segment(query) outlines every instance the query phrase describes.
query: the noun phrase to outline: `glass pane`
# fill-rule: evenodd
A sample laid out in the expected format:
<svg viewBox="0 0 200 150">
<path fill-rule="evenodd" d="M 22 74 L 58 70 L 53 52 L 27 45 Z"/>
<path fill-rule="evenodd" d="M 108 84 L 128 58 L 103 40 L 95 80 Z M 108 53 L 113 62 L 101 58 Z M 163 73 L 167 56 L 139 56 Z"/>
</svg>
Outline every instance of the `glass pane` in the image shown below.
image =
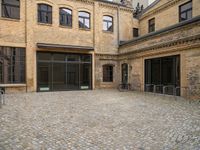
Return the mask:
<svg viewBox="0 0 200 150">
<path fill-rule="evenodd" d="M 108 30 L 107 26 L 107 22 L 103 22 L 103 30 L 106 31 Z"/>
<path fill-rule="evenodd" d="M 19 0 L 2 0 L 2 4 L 3 3 L 14 5 L 19 6 L 20 2 Z"/>
<path fill-rule="evenodd" d="M 112 22 L 112 17 L 108 16 L 104 16 L 103 19 L 104 20 Z"/>
<path fill-rule="evenodd" d="M 79 81 L 80 83 L 79 78 L 79 64 L 67 64 L 67 88 L 70 89 L 79 89 Z"/>
<path fill-rule="evenodd" d="M 187 12 L 187 19 L 191 19 L 192 17 L 192 10 L 188 11 Z"/>
<path fill-rule="evenodd" d="M 64 54 L 54 54 L 53 56 L 53 60 L 58 61 L 65 61 L 66 59 L 66 55 Z"/>
<path fill-rule="evenodd" d="M 51 90 L 51 63 L 40 63 L 42 62 L 38 63 L 38 87 L 39 89 L 37 90 L 42 91 L 47 91 Z"/>
<path fill-rule="evenodd" d="M 79 12 L 79 17 L 85 17 L 89 18 L 90 16 L 90 14 L 86 12 Z"/>
<path fill-rule="evenodd" d="M 38 60 L 51 60 L 51 54 L 49 53 L 38 53 Z"/>
<path fill-rule="evenodd" d="M 81 58 L 82 63 L 83 62 L 87 62 L 91 63 L 91 56 L 89 55 L 82 55 Z"/>
<path fill-rule="evenodd" d="M 79 60 L 79 56 L 77 55 L 68 55 L 67 57 L 67 61 L 74 61 L 78 62 Z"/>
<path fill-rule="evenodd" d="M 80 88 L 83 89 L 91 89 L 91 65 L 89 64 L 81 64 L 80 67 Z"/>
<path fill-rule="evenodd" d="M 90 24 L 89 19 L 85 19 L 85 26 L 86 28 L 90 28 Z"/>
<path fill-rule="evenodd" d="M 181 12 L 185 11 L 192 8 L 192 2 L 188 3 L 184 5 L 181 6 Z"/>
<path fill-rule="evenodd" d="M 66 64 L 64 63 L 53 63 L 53 90 L 62 90 L 66 89 Z"/>
</svg>

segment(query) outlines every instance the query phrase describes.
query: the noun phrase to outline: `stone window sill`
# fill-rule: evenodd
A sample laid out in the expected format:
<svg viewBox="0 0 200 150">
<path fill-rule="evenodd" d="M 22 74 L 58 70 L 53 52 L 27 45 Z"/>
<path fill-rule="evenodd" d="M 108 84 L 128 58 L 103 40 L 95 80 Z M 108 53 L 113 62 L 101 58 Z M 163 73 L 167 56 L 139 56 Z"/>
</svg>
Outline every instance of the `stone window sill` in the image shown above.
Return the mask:
<svg viewBox="0 0 200 150">
<path fill-rule="evenodd" d="M 0 87 L 7 87 L 5 88 L 12 87 L 26 87 L 26 84 L 0 84 Z"/>
<path fill-rule="evenodd" d="M 16 19 L 10 18 L 0 17 L 0 20 L 11 21 L 16 22 L 20 22 L 20 19 Z"/>
</svg>

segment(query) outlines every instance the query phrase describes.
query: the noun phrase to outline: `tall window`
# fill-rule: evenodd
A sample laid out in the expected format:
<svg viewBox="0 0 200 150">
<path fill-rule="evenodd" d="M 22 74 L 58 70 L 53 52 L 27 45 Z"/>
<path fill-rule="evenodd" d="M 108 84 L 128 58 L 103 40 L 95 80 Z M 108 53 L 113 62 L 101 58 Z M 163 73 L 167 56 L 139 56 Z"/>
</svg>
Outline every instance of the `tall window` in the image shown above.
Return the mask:
<svg viewBox="0 0 200 150">
<path fill-rule="evenodd" d="M 111 65 L 104 65 L 103 68 L 103 82 L 113 82 L 113 66 Z"/>
<path fill-rule="evenodd" d="M 72 10 L 65 8 L 60 8 L 60 25 L 65 26 L 73 27 L 72 26 Z"/>
<path fill-rule="evenodd" d="M 179 7 L 179 22 L 187 20 L 192 18 L 192 1 L 190 1 L 180 6 Z"/>
<path fill-rule="evenodd" d="M 138 28 L 133 28 L 133 37 L 138 37 L 139 36 L 139 32 Z"/>
<path fill-rule="evenodd" d="M 2 17 L 16 19 L 20 19 L 20 0 L 2 0 Z"/>
<path fill-rule="evenodd" d="M 0 84 L 10 84 L 21 83 L 25 83 L 25 49 L 23 48 L 4 47 L 0 47 Z"/>
<path fill-rule="evenodd" d="M 0 59 L 0 83 L 4 82 L 3 81 L 3 61 L 2 63 Z"/>
<path fill-rule="evenodd" d="M 153 19 L 150 19 L 148 23 L 149 33 L 152 32 L 156 31 L 155 30 L 155 18 L 151 18 Z"/>
<path fill-rule="evenodd" d="M 113 17 L 107 16 L 103 16 L 103 29 L 104 31 L 108 31 L 113 32 Z"/>
<path fill-rule="evenodd" d="M 38 22 L 43 23 L 52 24 L 52 7 L 50 5 L 44 4 L 38 4 Z"/>
<path fill-rule="evenodd" d="M 86 29 L 90 29 L 90 13 L 82 11 L 80 11 L 79 14 L 79 28 Z"/>
</svg>

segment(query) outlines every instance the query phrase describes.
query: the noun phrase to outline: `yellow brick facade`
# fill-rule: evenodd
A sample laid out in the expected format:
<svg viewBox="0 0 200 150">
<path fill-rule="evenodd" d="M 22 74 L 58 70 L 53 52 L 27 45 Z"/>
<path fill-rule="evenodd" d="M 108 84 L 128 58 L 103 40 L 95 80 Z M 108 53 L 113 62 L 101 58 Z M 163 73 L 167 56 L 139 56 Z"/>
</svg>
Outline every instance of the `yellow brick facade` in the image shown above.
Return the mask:
<svg viewBox="0 0 200 150">
<path fill-rule="evenodd" d="M 62 52 L 71 53 L 92 54 L 92 81 L 93 89 L 98 88 L 117 88 L 121 81 L 121 66 L 124 62 L 129 64 L 128 81 L 135 89 L 144 91 L 144 63 L 145 59 L 164 56 L 176 55 L 180 55 L 181 59 L 181 87 L 187 87 L 194 82 L 198 88 L 199 82 L 190 80 L 190 74 L 196 70 L 200 69 L 199 65 L 200 55 L 199 56 L 200 47 L 198 43 L 200 33 L 199 22 L 190 25 L 190 24 L 170 31 L 158 34 L 137 41 L 131 42 L 133 39 L 133 28 L 138 28 L 140 37 L 148 35 L 148 20 L 155 17 L 155 30 L 157 31 L 179 23 L 179 6 L 189 0 L 159 0 L 156 5 L 151 8 L 147 8 L 139 18 L 133 18 L 133 9 L 129 7 L 114 3 L 102 2 L 98 0 L 31 0 L 32 1 L 20 0 L 20 20 L 0 18 L 0 46 L 18 47 L 22 47 L 26 49 L 26 84 L 14 85 L 5 85 L 8 92 L 18 91 L 37 92 L 37 61 L 36 57 L 37 53 L 41 51 Z M 46 24 L 38 23 L 37 4 L 44 3 L 52 6 L 52 24 Z M 70 8 L 72 11 L 72 27 L 64 27 L 59 24 L 59 8 L 63 7 Z M 41 43 L 90 47 L 95 49 L 92 51 L 76 49 L 62 49 L 64 48 L 48 49 L 38 48 L 36 43 Z M 88 30 L 79 29 L 78 18 L 78 11 L 85 11 L 90 13 L 90 29 Z M 102 66 L 108 64 L 113 65 L 113 82 L 107 83 L 103 82 L 103 71 Z M 113 32 L 109 32 L 103 31 L 103 16 L 106 15 L 113 17 Z M 200 16 L 200 0 L 192 0 L 193 8 L 193 18 Z M 200 73 L 197 71 L 194 76 L 200 80 Z M 186 92 L 182 88 L 182 93 L 183 97 Z M 177 41 L 177 43 L 170 45 L 173 41 Z M 121 44 L 122 41 L 126 41 L 126 44 Z M 166 46 L 156 47 L 162 44 Z M 187 39 L 191 43 L 187 43 Z"/>
</svg>

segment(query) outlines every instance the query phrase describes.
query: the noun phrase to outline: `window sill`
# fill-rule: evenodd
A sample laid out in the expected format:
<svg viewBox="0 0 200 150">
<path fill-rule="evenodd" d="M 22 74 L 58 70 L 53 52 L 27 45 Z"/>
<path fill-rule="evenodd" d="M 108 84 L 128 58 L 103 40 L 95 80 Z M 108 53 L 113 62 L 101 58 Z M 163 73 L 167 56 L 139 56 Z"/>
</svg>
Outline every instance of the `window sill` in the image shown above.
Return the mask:
<svg viewBox="0 0 200 150">
<path fill-rule="evenodd" d="M 38 22 L 38 25 L 47 26 L 53 27 L 52 26 L 52 24 L 46 23 L 42 23 Z"/>
<path fill-rule="evenodd" d="M 84 28 L 79 28 L 79 30 L 84 31 L 91 31 L 91 27 L 90 29 Z"/>
<path fill-rule="evenodd" d="M 102 29 L 103 33 L 113 34 L 115 32 L 111 31 L 107 31 L 103 30 Z"/>
<path fill-rule="evenodd" d="M 74 27 L 70 26 L 59 25 L 60 28 L 71 29 Z"/>
<path fill-rule="evenodd" d="M 16 22 L 20 22 L 20 19 L 16 19 L 3 17 L 0 17 L 0 20 L 3 20 Z"/>
<path fill-rule="evenodd" d="M 13 87 L 26 87 L 26 84 L 0 84 L 0 87 L 6 87 L 4 88 Z"/>
<path fill-rule="evenodd" d="M 101 82 L 104 84 L 113 84 L 115 82 L 112 81 L 110 82 Z"/>
</svg>

